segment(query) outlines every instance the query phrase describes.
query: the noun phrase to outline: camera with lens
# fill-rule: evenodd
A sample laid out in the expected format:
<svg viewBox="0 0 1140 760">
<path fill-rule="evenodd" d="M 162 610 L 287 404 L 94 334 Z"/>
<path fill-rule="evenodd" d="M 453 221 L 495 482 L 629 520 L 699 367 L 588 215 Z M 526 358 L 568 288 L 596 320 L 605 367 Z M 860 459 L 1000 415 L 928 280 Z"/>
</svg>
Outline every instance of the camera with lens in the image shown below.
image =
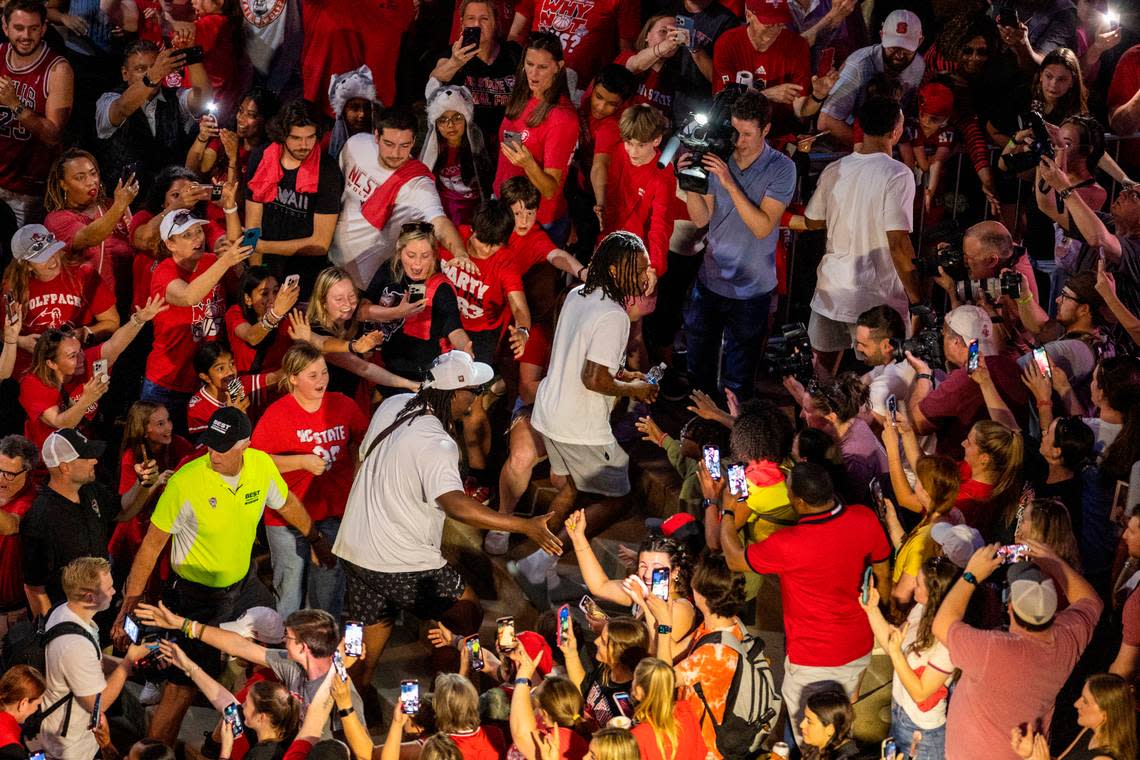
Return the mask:
<svg viewBox="0 0 1140 760">
<path fill-rule="evenodd" d="M 919 276 L 931 278 L 939 276 L 939 268 L 945 271 L 947 275 L 956 280 L 966 279 L 968 275 L 964 252 L 960 247 L 949 246 L 938 248 L 931 254 L 913 259 L 916 272 Z"/>
<path fill-rule="evenodd" d="M 675 172 L 680 190 L 707 194 L 709 189 L 708 171 L 702 164 L 705 155 L 711 153 L 727 161 L 734 149 L 736 134 L 731 121 L 732 106 L 740 95 L 747 89 L 745 85 L 732 83 L 714 97 L 708 112 L 694 114 L 691 120 L 671 137 L 662 151 L 657 166 L 663 168 L 672 162 L 677 151 L 682 145 L 690 151 L 691 162 L 685 168 L 677 167 Z"/>
<path fill-rule="evenodd" d="M 993 277 L 975 280 L 961 280 L 956 283 L 958 299 L 963 302 L 978 303 L 986 297 L 995 302 L 1001 295 L 1007 295 L 1015 300 L 1021 296 L 1021 277 L 1016 271 L 1003 272 L 997 277 Z"/>
<path fill-rule="evenodd" d="M 1042 157 L 1055 158 L 1055 150 L 1044 119 L 1041 113 L 1036 110 L 1031 110 L 1023 119 L 1032 133 L 1032 139 L 1028 146 L 1028 150 L 1006 154 L 1002 158 L 1008 172 L 1018 174 L 1033 170 L 1040 164 Z"/>
<path fill-rule="evenodd" d="M 782 339 L 779 346 L 770 346 L 764 358 L 770 372 L 780 377 L 793 376 L 802 383 L 808 382 L 814 375 L 813 353 L 805 324 L 801 323 L 786 324 L 781 326 Z"/>
<path fill-rule="evenodd" d="M 932 367 L 945 367 L 945 358 L 943 353 L 942 330 L 942 315 L 938 314 L 932 307 L 924 304 L 910 305 L 910 313 L 919 317 L 921 327 L 912 338 L 897 342 L 896 349 L 896 357 L 905 360 L 906 351 L 922 360 Z"/>
</svg>

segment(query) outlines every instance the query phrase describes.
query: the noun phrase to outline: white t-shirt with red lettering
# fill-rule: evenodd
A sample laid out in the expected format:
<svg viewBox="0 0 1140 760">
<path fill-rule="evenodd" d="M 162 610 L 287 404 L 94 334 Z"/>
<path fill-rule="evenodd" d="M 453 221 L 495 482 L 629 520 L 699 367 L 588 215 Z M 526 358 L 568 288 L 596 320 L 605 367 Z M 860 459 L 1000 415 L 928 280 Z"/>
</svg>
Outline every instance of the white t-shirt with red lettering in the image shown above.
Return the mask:
<svg viewBox="0 0 1140 760">
<path fill-rule="evenodd" d="M 166 389 L 191 394 L 200 386 L 193 368 L 193 358 L 199 344 L 218 340 L 224 333 L 225 300 L 221 285 L 217 283 L 197 305 L 183 307 L 171 305 L 154 317 L 154 341 L 146 366 L 146 379 Z M 201 256 L 191 273 L 179 267 L 173 259 L 166 259 L 157 266 L 152 276 L 150 294 L 166 296 L 168 285 L 177 279 L 189 283 L 206 272 L 216 260 L 216 255 L 206 253 Z"/>
</svg>

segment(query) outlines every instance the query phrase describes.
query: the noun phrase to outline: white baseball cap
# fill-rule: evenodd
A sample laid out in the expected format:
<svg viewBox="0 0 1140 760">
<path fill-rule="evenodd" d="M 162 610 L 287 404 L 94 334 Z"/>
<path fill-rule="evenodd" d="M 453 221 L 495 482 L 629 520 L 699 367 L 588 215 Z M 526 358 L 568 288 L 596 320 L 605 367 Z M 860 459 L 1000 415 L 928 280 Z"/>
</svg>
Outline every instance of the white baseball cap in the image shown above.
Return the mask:
<svg viewBox="0 0 1140 760">
<path fill-rule="evenodd" d="M 189 210 L 181 209 L 165 216 L 160 224 L 160 232 L 161 240 L 165 242 L 171 237 L 183 233 L 196 226 L 206 224 L 206 221 L 195 217 Z"/>
<path fill-rule="evenodd" d="M 443 390 L 454 390 L 481 386 L 493 379 L 494 371 L 490 365 L 475 361 L 466 351 L 452 350 L 437 357 L 430 370 L 430 379 L 425 383 L 425 387 L 431 387 Z"/>
<path fill-rule="evenodd" d="M 106 446 L 105 442 L 89 439 L 77 430 L 70 428 L 64 428 L 53 431 L 45 440 L 41 448 L 41 457 L 46 468 L 54 468 L 63 463 L 68 463 L 81 459 L 97 459 L 103 455 Z"/>
<path fill-rule="evenodd" d="M 223 623 L 218 628 L 267 644 L 281 644 L 285 638 L 285 628 L 282 617 L 274 609 L 263 606 L 256 606 L 251 608 L 235 620 Z"/>
<path fill-rule="evenodd" d="M 922 26 L 920 18 L 914 13 L 908 10 L 900 9 L 892 12 L 888 15 L 882 26 L 881 40 L 884 48 L 902 48 L 913 52 L 917 50 L 922 40 Z"/>
<path fill-rule="evenodd" d="M 933 540 L 941 546 L 944 555 L 960 568 L 964 568 L 974 553 L 985 544 L 980 533 L 975 529 L 965 524 L 953 525 L 939 521 L 932 526 L 930 535 Z"/>
<path fill-rule="evenodd" d="M 17 230 L 12 239 L 11 244 L 12 253 L 15 260 L 36 263 L 43 263 L 49 260 L 51 256 L 67 247 L 65 243 L 57 239 L 54 234 L 41 224 L 24 225 Z"/>
<path fill-rule="evenodd" d="M 974 340 L 978 340 L 980 353 L 985 357 L 997 353 L 993 337 L 993 326 L 991 317 L 981 308 L 974 305 L 966 304 L 953 309 L 946 315 L 945 324 L 967 344 Z"/>
</svg>

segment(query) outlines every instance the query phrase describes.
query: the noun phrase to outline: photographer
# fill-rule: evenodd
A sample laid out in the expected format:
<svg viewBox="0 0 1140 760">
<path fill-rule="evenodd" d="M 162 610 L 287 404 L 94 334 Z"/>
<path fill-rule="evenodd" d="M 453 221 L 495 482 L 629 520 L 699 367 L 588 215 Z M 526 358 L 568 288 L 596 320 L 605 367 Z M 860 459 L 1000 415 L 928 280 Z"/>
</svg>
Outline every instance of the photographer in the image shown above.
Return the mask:
<svg viewBox="0 0 1140 760">
<path fill-rule="evenodd" d="M 881 305 L 871 308 L 859 315 L 855 330 L 855 350 L 865 363 L 873 368 L 861 377 L 869 392 L 868 403 L 880 426 L 888 415 L 887 400 L 892 395 L 905 407 L 915 373 L 914 367 L 906 360 L 898 347 L 905 336 L 905 325 L 898 311 L 889 306 Z"/>
<path fill-rule="evenodd" d="M 777 283 L 775 256 L 779 220 L 795 191 L 796 171 L 790 158 L 766 145 L 772 111 L 770 101 L 756 90 L 747 90 L 732 104 L 731 121 L 736 134 L 735 149 L 727 162 L 711 152 L 703 155 L 703 165 L 709 172 L 709 194 L 686 192 L 686 201 L 693 224 L 709 227 L 705 256 L 686 311 L 684 329 L 688 352 L 688 364 L 694 387 L 710 392 L 716 390 L 721 340 L 725 337 L 723 384 L 743 400 L 754 395 L 753 380 L 767 329 L 770 300 Z M 686 168 L 692 160 L 687 156 L 678 160 L 678 168 Z"/>
<path fill-rule="evenodd" d="M 974 423 L 987 418 L 987 408 L 979 385 L 972 381 L 966 368 L 970 342 L 978 341 L 980 356 L 984 357 L 987 370 L 1000 395 L 1014 413 L 1023 430 L 1027 422 L 1028 393 L 1021 380 L 1021 372 L 1015 360 L 996 351 L 990 317 L 979 307 L 963 304 L 947 314 L 943 330 L 943 350 L 948 368 L 953 368 L 937 386 L 928 363 L 908 352 L 907 358 L 916 371 L 908 403 L 909 417 L 916 434 L 938 433 L 937 453 L 961 459 L 963 455 L 961 443 Z"/>
<path fill-rule="evenodd" d="M 961 256 L 962 266 L 961 270 L 939 266 L 937 276 L 932 279 L 947 293 L 951 309 L 976 301 L 976 287 L 965 288 L 963 282 L 998 278 L 1003 270 L 1010 269 L 1022 276 L 1021 298 L 1026 297 L 1026 287 L 1034 302 L 1039 298 L 1032 262 L 1024 250 L 1015 246 L 1010 231 L 1000 222 L 992 220 L 977 223 L 967 229 L 962 240 Z M 1014 305 L 1002 299 L 1002 319 L 1010 319 L 1019 313 Z M 950 243 L 939 243 L 939 252 L 950 249 Z"/>
</svg>

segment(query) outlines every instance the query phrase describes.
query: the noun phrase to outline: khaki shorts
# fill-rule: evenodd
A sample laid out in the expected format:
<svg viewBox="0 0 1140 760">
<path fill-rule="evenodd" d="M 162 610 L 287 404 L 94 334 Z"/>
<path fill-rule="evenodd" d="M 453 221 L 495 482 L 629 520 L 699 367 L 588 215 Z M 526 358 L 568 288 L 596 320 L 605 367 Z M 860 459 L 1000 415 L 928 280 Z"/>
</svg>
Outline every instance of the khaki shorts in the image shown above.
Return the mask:
<svg viewBox="0 0 1140 760">
<path fill-rule="evenodd" d="M 578 491 L 609 497 L 621 497 L 630 494 L 629 457 L 617 441 L 602 445 L 571 444 L 552 440 L 543 435 L 543 439 L 549 459 L 552 474 L 570 477 Z"/>
</svg>

